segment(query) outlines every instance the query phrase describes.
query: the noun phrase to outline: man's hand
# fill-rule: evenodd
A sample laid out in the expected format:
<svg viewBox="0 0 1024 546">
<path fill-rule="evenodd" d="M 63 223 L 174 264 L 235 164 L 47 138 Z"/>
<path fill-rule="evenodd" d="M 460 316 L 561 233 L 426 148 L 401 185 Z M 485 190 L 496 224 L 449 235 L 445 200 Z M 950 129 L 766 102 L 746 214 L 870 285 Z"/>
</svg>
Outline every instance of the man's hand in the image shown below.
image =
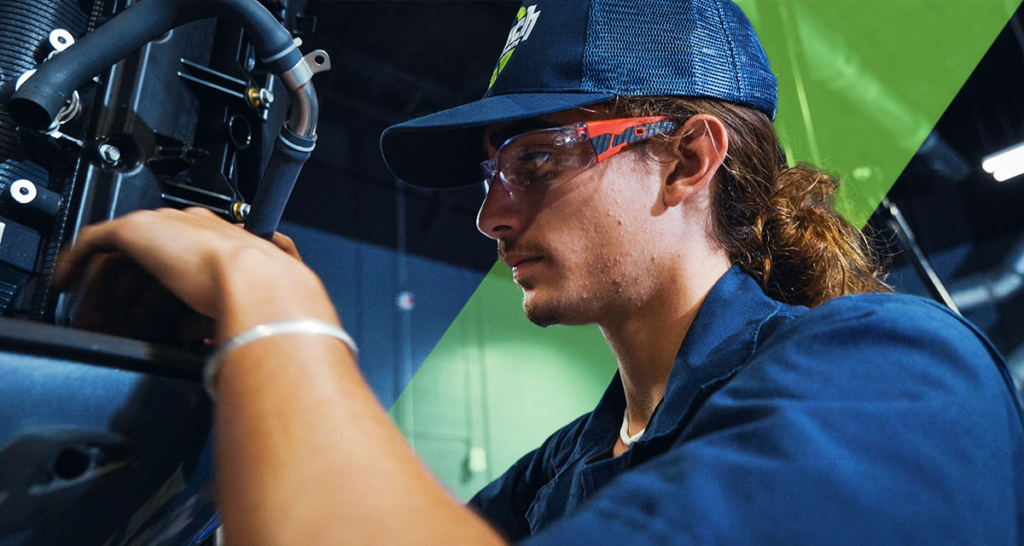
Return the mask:
<svg viewBox="0 0 1024 546">
<path fill-rule="evenodd" d="M 125 254 L 112 252 L 93 255 L 83 273 L 77 302 L 71 317 L 71 326 L 80 329 L 154 342 L 172 343 L 180 341 L 200 341 L 214 336 L 214 320 L 192 310 Z"/>
<path fill-rule="evenodd" d="M 183 211 L 168 209 L 138 212 L 84 229 L 73 247 L 60 255 L 54 274 L 54 286 L 60 290 L 80 286 L 83 295 L 74 320 L 77 327 L 150 340 L 193 339 L 217 336 L 221 340 L 255 324 L 288 318 L 316 318 L 333 322 L 338 321 L 318 280 L 302 263 L 292 239 L 277 233 L 272 243 L 259 238 L 199 207 Z"/>
</svg>

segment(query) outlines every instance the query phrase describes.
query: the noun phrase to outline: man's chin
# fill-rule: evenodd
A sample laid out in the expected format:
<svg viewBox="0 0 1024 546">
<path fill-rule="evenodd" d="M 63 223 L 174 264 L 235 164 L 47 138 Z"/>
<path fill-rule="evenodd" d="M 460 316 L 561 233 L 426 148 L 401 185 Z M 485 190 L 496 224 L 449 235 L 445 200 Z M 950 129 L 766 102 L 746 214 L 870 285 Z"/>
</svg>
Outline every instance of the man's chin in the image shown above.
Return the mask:
<svg viewBox="0 0 1024 546">
<path fill-rule="evenodd" d="M 560 324 L 561 322 L 557 314 L 546 311 L 548 310 L 528 308 L 524 306 L 524 311 L 528 320 L 540 327 L 546 327 L 557 324 Z"/>
<path fill-rule="evenodd" d="M 545 327 L 561 323 L 561 318 L 556 305 L 551 305 L 550 302 L 544 302 L 529 290 L 524 288 L 524 296 L 523 309 L 526 316 L 531 322 L 541 327 Z"/>
<path fill-rule="evenodd" d="M 557 324 L 566 325 L 576 325 L 589 324 L 593 321 L 589 314 L 584 312 L 584 309 L 562 299 L 556 298 L 546 298 L 535 292 L 524 290 L 523 310 L 528 320 L 541 327 L 545 327 Z"/>
</svg>

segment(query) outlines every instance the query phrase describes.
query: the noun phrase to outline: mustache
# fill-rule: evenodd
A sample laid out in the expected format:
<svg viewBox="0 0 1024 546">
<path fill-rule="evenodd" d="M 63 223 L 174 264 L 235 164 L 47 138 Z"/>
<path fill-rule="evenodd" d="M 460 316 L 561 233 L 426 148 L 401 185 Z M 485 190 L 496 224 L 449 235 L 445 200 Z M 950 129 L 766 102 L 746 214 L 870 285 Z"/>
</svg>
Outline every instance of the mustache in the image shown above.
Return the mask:
<svg viewBox="0 0 1024 546">
<path fill-rule="evenodd" d="M 547 254 L 546 250 L 540 245 L 529 243 L 519 243 L 518 241 L 501 239 L 497 243 L 497 251 L 498 259 L 504 261 L 505 257 L 509 254 L 543 255 Z"/>
</svg>

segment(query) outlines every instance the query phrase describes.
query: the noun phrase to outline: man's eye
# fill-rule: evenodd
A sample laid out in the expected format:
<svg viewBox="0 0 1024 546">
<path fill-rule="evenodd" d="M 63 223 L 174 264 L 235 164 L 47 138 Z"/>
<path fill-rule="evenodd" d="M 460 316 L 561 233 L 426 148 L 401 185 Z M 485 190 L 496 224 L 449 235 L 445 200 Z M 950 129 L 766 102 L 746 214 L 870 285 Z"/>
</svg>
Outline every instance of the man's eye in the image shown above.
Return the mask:
<svg viewBox="0 0 1024 546">
<path fill-rule="evenodd" d="M 516 150 L 509 165 L 510 171 L 514 173 L 513 177 L 516 185 L 523 189 L 536 184 L 545 183 L 557 176 L 559 157 L 550 146 L 534 146 L 524 146 Z"/>
<path fill-rule="evenodd" d="M 538 150 L 527 150 L 519 156 L 518 161 L 521 169 L 524 169 L 530 172 L 536 172 L 543 168 L 549 161 L 552 155 L 550 152 Z"/>
</svg>

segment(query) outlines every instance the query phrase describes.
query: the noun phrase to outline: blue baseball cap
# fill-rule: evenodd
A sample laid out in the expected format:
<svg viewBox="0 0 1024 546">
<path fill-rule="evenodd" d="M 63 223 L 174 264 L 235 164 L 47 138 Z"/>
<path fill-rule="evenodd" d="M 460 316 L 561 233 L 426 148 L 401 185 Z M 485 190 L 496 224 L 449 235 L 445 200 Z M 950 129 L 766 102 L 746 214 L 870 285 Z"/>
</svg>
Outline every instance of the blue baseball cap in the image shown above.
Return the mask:
<svg viewBox="0 0 1024 546">
<path fill-rule="evenodd" d="M 492 74 L 489 88 L 480 100 L 390 127 L 381 136 L 382 155 L 393 175 L 411 185 L 438 188 L 479 184 L 484 128 L 495 123 L 521 120 L 609 101 L 617 96 L 684 96 L 714 98 L 753 107 L 774 118 L 777 101 L 777 83 L 754 30 L 740 8 L 730 0 L 527 0 L 521 7 Z"/>
</svg>

